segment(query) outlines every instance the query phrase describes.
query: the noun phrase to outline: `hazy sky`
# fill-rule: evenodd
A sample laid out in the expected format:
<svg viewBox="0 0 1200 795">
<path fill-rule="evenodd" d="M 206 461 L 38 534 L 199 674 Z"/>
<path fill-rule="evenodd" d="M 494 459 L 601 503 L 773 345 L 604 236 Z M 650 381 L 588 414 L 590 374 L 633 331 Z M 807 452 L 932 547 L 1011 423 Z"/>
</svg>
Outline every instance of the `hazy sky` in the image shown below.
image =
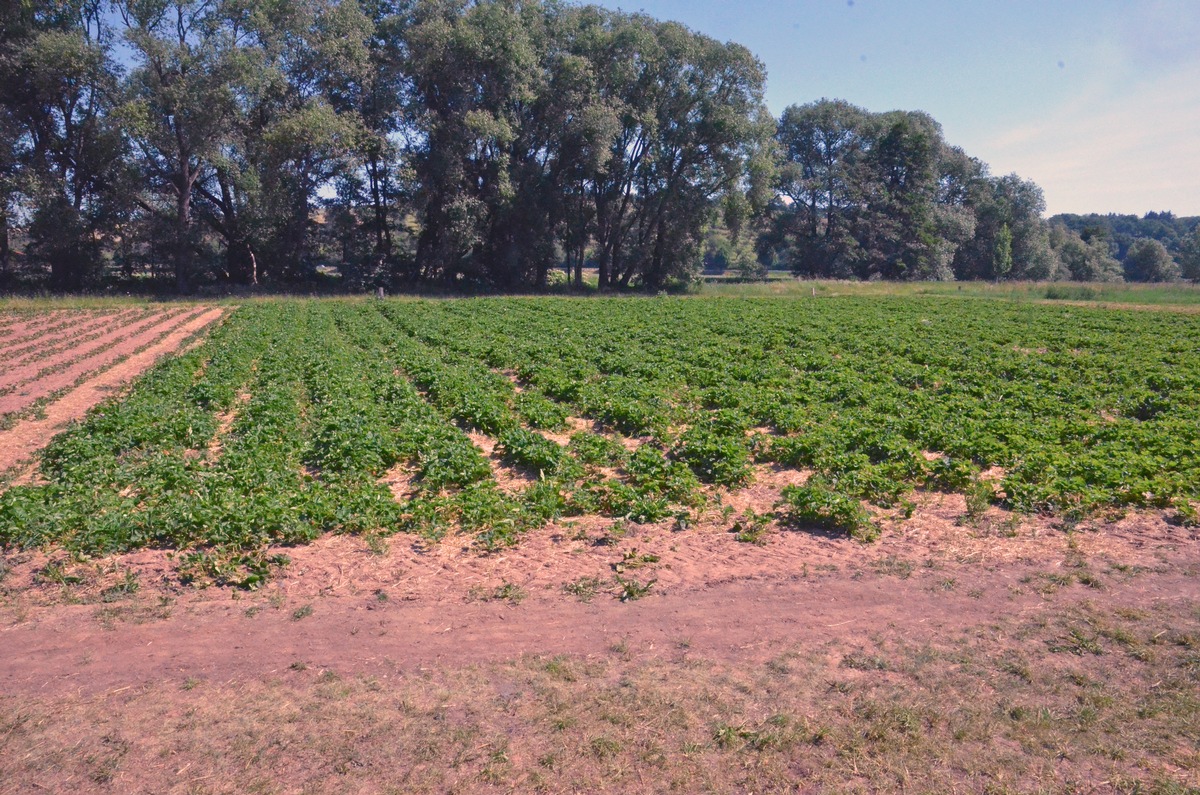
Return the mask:
<svg viewBox="0 0 1200 795">
<path fill-rule="evenodd" d="M 871 110 L 925 110 L 942 123 L 948 141 L 990 164 L 993 174 L 1017 173 L 1043 187 L 1049 212 L 1144 213 L 1151 210 L 1172 210 L 1178 215 L 1200 215 L 1200 0 L 723 0 L 600 0 L 602 5 L 677 20 L 707 35 L 744 44 L 763 60 L 769 73 L 767 99 L 772 112 L 824 97 L 844 99 Z"/>
</svg>

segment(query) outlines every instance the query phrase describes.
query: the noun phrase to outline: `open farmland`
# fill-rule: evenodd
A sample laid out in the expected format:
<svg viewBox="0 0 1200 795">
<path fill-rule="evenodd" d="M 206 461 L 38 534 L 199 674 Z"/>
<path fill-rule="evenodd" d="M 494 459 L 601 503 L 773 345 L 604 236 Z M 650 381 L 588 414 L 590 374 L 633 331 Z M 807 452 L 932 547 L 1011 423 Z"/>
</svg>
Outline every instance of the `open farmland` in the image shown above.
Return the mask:
<svg viewBox="0 0 1200 795">
<path fill-rule="evenodd" d="M 224 310 L 197 307 L 159 308 L 129 306 L 108 310 L 65 309 L 53 312 L 0 312 L 0 474 L 26 462 L 47 438 L 155 363 L 158 358 L 169 354 L 216 322 Z"/>
<path fill-rule="evenodd" d="M 53 543 L 90 555 L 163 545 L 191 551 L 222 568 L 213 551 L 251 553 L 272 544 L 310 541 L 326 532 L 468 534 L 485 550 L 518 543 L 523 532 L 564 516 L 601 516 L 645 523 L 674 518 L 682 524 L 714 498 L 754 485 L 757 464 L 796 474 L 781 492 L 777 519 L 800 528 L 820 527 L 870 540 L 882 519 L 910 512 L 912 490 L 962 492 L 980 512 L 990 506 L 1076 518 L 1133 508 L 1169 509 L 1193 521 L 1200 484 L 1200 324 L 1197 317 L 932 301 L 478 300 L 460 302 L 274 303 L 242 308 L 202 346 L 156 369 L 127 399 L 104 407 L 43 451 L 40 484 L 9 489 L 0 500 L 0 541 L 21 547 Z"/>
<path fill-rule="evenodd" d="M 1200 496 L 1200 316 L 979 300 L 890 297 L 807 299 L 487 299 L 456 301 L 279 301 L 248 304 L 232 312 L 198 345 L 150 370 L 126 396 L 102 404 L 43 449 L 36 471 L 0 494 L 0 643 L 0 793 L 48 789 L 178 791 L 738 791 L 1193 792 L 1200 783 L 1196 509 Z"/>
</svg>

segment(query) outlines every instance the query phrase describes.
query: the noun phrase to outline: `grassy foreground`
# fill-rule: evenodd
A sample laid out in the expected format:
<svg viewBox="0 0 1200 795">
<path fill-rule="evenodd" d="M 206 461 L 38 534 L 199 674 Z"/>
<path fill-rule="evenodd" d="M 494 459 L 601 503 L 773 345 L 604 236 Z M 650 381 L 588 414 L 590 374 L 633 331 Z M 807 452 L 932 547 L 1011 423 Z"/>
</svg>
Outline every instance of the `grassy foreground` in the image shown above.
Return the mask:
<svg viewBox="0 0 1200 795">
<path fill-rule="evenodd" d="M 831 642 L 787 647 L 763 659 L 712 659 L 692 652 L 686 635 L 648 646 L 620 639 L 599 655 L 530 655 L 504 662 L 347 670 L 301 655 L 269 673 L 226 680 L 191 675 L 76 695 L 0 694 L 0 792 L 75 791 L 393 793 L 448 792 L 786 792 L 803 791 L 948 793 L 1196 793 L 1200 723 L 1200 613 L 1130 608 L 1119 597 L 1102 606 L 1074 598 L 1031 614 L 1020 610 L 972 631 L 913 635 L 893 628 Z"/>
</svg>

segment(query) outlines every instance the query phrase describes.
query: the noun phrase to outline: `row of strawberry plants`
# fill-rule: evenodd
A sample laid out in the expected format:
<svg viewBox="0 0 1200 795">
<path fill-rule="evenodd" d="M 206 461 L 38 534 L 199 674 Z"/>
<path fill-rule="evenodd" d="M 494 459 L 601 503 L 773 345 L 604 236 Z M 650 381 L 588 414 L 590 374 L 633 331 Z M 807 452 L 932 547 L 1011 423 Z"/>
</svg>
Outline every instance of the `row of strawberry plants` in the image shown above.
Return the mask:
<svg viewBox="0 0 1200 795">
<path fill-rule="evenodd" d="M 686 469 L 670 461 L 654 445 L 645 445 L 632 456 L 614 455 L 604 462 L 620 469 L 620 478 L 602 476 L 602 466 L 590 462 L 583 451 L 603 443 L 603 438 L 584 430 L 573 435 L 571 444 L 564 448 L 528 427 L 561 427 L 566 410 L 557 406 L 553 413 L 544 410 L 543 403 L 555 405 L 543 397 L 521 404 L 528 393 L 514 394 L 511 383 L 476 360 L 451 351 L 447 356 L 414 335 L 389 333 L 389 328 L 405 330 L 409 304 L 382 305 L 381 309 L 390 324 L 376 327 L 373 333 L 380 339 L 387 339 L 392 360 L 420 386 L 448 419 L 495 435 L 503 460 L 536 474 L 540 478 L 522 496 L 538 523 L 557 516 L 596 513 L 650 522 L 668 516 L 681 504 L 696 504 L 698 497 L 697 485 Z M 547 414 L 555 420 L 551 423 L 543 421 Z M 530 412 L 530 405 L 539 407 L 537 412 Z"/>
<path fill-rule="evenodd" d="M 488 323 L 478 326 L 437 317 L 433 312 L 406 312 L 401 322 L 404 330 L 424 341 L 438 340 L 462 357 L 478 357 L 492 368 L 511 368 L 528 385 L 521 396 L 532 402 L 555 406 L 554 415 L 569 413 L 592 418 L 620 432 L 653 437 L 654 444 L 669 451 L 672 459 L 688 465 L 705 482 L 734 486 L 744 485 L 749 477 L 748 450 L 743 439 L 729 436 L 722 438 L 713 432 L 713 423 L 687 408 L 686 384 L 678 378 L 663 388 L 664 374 L 671 369 L 672 357 L 662 354 L 652 363 L 635 364 L 640 356 L 648 359 L 647 348 L 625 336 L 617 343 L 599 334 L 598 354 L 587 354 L 591 335 L 584 334 L 579 338 L 564 338 L 538 319 L 524 317 L 519 304 L 509 304 L 496 314 L 518 315 L 517 324 L 530 323 L 528 335 L 489 334 L 500 329 Z M 680 424 L 691 425 L 681 436 L 672 432 Z M 620 358 L 618 344 L 630 349 Z M 539 324 L 548 333 L 540 335 Z"/>
<path fill-rule="evenodd" d="M 359 394 L 364 416 L 378 415 L 385 430 L 382 464 L 405 461 L 414 473 L 416 492 L 406 505 L 401 528 L 438 536 L 455 529 L 475 534 L 486 547 L 513 544 L 523 531 L 553 517 L 538 513 L 535 505 L 499 489 L 485 456 L 453 422 L 508 433 L 518 428 L 509 408 L 500 398 L 481 389 L 465 375 L 395 331 L 379 316 L 353 307 L 341 307 L 336 319 L 342 334 L 357 347 L 353 367 L 360 379 Z M 429 402 L 417 388 L 425 389 Z"/>
<path fill-rule="evenodd" d="M 166 541 L 157 520 L 159 506 L 177 501 L 191 479 L 190 471 L 203 463 L 188 454 L 205 447 L 217 430 L 217 414 L 230 408 L 250 374 L 255 360 L 269 346 L 270 333 L 246 314 L 236 314 L 214 332 L 208 343 L 182 356 L 164 361 L 145 375 L 127 399 L 107 401 L 91 411 L 85 420 L 53 440 L 42 453 L 40 467 L 47 484 L 11 488 L 0 496 L 0 543 L 26 545 L 55 541 L 89 555 Z"/>
<path fill-rule="evenodd" d="M 959 488 L 979 470 L 998 464 L 1011 470 L 1003 488 L 1010 505 L 1027 510 L 1055 510 L 1080 505 L 1157 504 L 1187 491 L 1193 456 L 1170 424 L 1194 439 L 1194 403 L 1185 398 L 1196 379 L 1194 348 L 1186 345 L 1187 329 L 1173 328 L 1156 337 L 1152 327 L 1189 325 L 1187 317 L 1150 318 L 1077 311 L 1067 318 L 1053 310 L 981 302 L 953 304 L 912 301 L 780 302 L 636 301 L 577 304 L 562 313 L 563 302 L 510 302 L 504 313 L 486 302 L 426 306 L 435 332 L 494 366 L 516 370 L 536 388 L 545 369 L 570 372 L 556 397 L 577 405 L 579 389 L 603 367 L 618 372 L 637 370 L 645 394 L 634 409 L 672 399 L 683 380 L 707 407 L 729 413 L 719 424 L 740 428 L 763 424 L 792 438 L 758 445 L 760 456 L 824 472 L 849 493 L 887 503 L 912 485 Z M 621 363 L 602 345 L 584 351 L 589 340 L 612 338 L 619 331 L 657 326 L 672 330 L 661 346 L 647 345 L 644 334 L 628 353 L 655 363 L 649 374 L 643 365 Z M 698 446 L 736 451 L 741 443 L 736 433 L 716 433 Z M 560 345 L 555 330 L 570 326 L 574 342 Z M 1120 416 L 1116 422 L 1096 423 L 1106 409 Z M 1145 342 L 1158 349 L 1159 362 L 1145 353 Z M 1066 406 L 1078 407 L 1084 418 L 1072 418 Z M 926 451 L 945 453 L 927 461 Z"/>
</svg>

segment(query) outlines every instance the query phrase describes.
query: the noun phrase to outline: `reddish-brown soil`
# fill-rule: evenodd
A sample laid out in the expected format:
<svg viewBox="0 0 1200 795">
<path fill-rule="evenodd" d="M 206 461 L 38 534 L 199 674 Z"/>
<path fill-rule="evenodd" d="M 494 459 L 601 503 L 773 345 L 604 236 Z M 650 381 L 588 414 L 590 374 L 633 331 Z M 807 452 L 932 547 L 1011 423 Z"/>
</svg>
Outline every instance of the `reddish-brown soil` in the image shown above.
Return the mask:
<svg viewBox="0 0 1200 795">
<path fill-rule="evenodd" d="M 26 408 L 38 400 L 73 384 L 82 376 L 109 366 L 142 349 L 179 328 L 187 326 L 207 310 L 195 309 L 181 315 L 156 317 L 151 324 L 135 324 L 135 330 L 128 335 L 114 330 L 106 347 L 97 350 L 87 345 L 92 354 L 78 360 L 73 351 L 66 351 L 46 360 L 42 368 L 53 368 L 43 376 L 9 394 L 0 396 L 0 414 L 13 413 Z"/>
<path fill-rule="evenodd" d="M 149 327 L 114 344 L 102 354 L 32 383 L 27 390 L 0 398 L 0 413 L 11 412 L 30 405 L 37 399 L 73 385 L 82 377 L 87 378 L 47 406 L 42 417 L 21 421 L 8 430 L 0 431 L 0 474 L 28 460 L 58 431 L 154 364 L 160 357 L 174 352 L 189 338 L 203 331 L 221 318 L 226 310 L 215 308 L 198 308 Z"/>
<path fill-rule="evenodd" d="M 43 315 L 40 319 L 45 322 L 28 323 L 23 333 L 17 338 L 6 343 L 4 351 L 24 353 L 31 345 L 36 347 L 42 339 L 49 339 L 64 333 L 70 333 L 74 326 L 95 318 L 111 318 L 120 310 L 64 310 Z"/>
<path fill-rule="evenodd" d="M 54 326 L 62 321 L 63 312 L 47 312 L 38 314 L 26 319 L 16 319 L 4 329 L 3 336 L 0 340 L 6 347 L 18 343 L 24 339 L 34 337 L 44 329 Z"/>
<path fill-rule="evenodd" d="M 854 639 L 897 629 L 910 638 L 987 624 L 1001 615 L 1045 610 L 1047 593 L 1065 590 L 1079 598 L 1102 600 L 1117 594 L 1131 607 L 1161 603 L 1200 604 L 1200 535 L 1147 514 L 1065 531 L 1049 520 L 1031 519 L 1014 526 L 995 510 L 976 528 L 956 524 L 965 507 L 956 495 L 929 495 L 913 520 L 890 525 L 877 543 L 772 528 L 761 545 L 739 542 L 715 513 L 698 526 L 679 532 L 667 525 L 627 525 L 596 517 L 563 522 L 525 536 L 516 548 L 488 555 L 455 537 L 436 543 L 403 535 L 367 542 L 354 536 L 327 536 L 308 546 L 276 550 L 291 558 L 272 584 L 260 593 L 181 587 L 169 552 L 145 551 L 74 567 L 82 582 L 65 590 L 39 573 L 54 556 L 36 552 L 10 556 L 6 585 L 18 589 L 3 627 L 0 690 L 96 691 L 170 677 L 240 678 L 264 675 L 301 658 L 344 672 L 371 673 L 382 665 L 422 666 L 440 661 L 466 665 L 528 654 L 591 654 L 628 635 L 643 648 L 664 648 L 685 637 L 694 652 L 719 659 L 765 659 L 789 644 Z M 156 605 L 171 604 L 172 618 L 138 623 L 98 620 L 98 597 L 128 575 L 141 584 L 136 598 L 122 604 L 130 616 L 153 616 Z M 616 575 L 650 587 L 643 599 L 623 604 Z M 310 604 L 313 615 L 302 622 L 292 621 L 292 610 Z M 520 593 L 519 606 L 495 595 Z M 63 604 L 63 593 L 86 604 Z M 588 604 L 576 597 L 587 589 Z"/>
<path fill-rule="evenodd" d="M 163 312 L 135 318 L 134 313 L 95 319 L 63 331 L 58 335 L 39 338 L 37 346 L 29 353 L 4 363 L 4 369 L 0 371 L 0 391 L 9 391 L 34 379 L 39 375 L 62 370 L 68 365 L 85 361 L 94 354 L 103 354 L 115 345 L 170 317 L 171 313 Z M 96 361 L 104 361 L 98 356 Z"/>
<path fill-rule="evenodd" d="M 66 348 L 77 347 L 112 329 L 126 326 L 134 320 L 153 313 L 151 309 L 131 309 L 122 312 L 82 313 L 77 317 L 73 317 L 68 325 L 46 330 L 19 346 L 4 344 L 0 359 L 6 368 L 16 368 L 36 361 Z"/>
</svg>

